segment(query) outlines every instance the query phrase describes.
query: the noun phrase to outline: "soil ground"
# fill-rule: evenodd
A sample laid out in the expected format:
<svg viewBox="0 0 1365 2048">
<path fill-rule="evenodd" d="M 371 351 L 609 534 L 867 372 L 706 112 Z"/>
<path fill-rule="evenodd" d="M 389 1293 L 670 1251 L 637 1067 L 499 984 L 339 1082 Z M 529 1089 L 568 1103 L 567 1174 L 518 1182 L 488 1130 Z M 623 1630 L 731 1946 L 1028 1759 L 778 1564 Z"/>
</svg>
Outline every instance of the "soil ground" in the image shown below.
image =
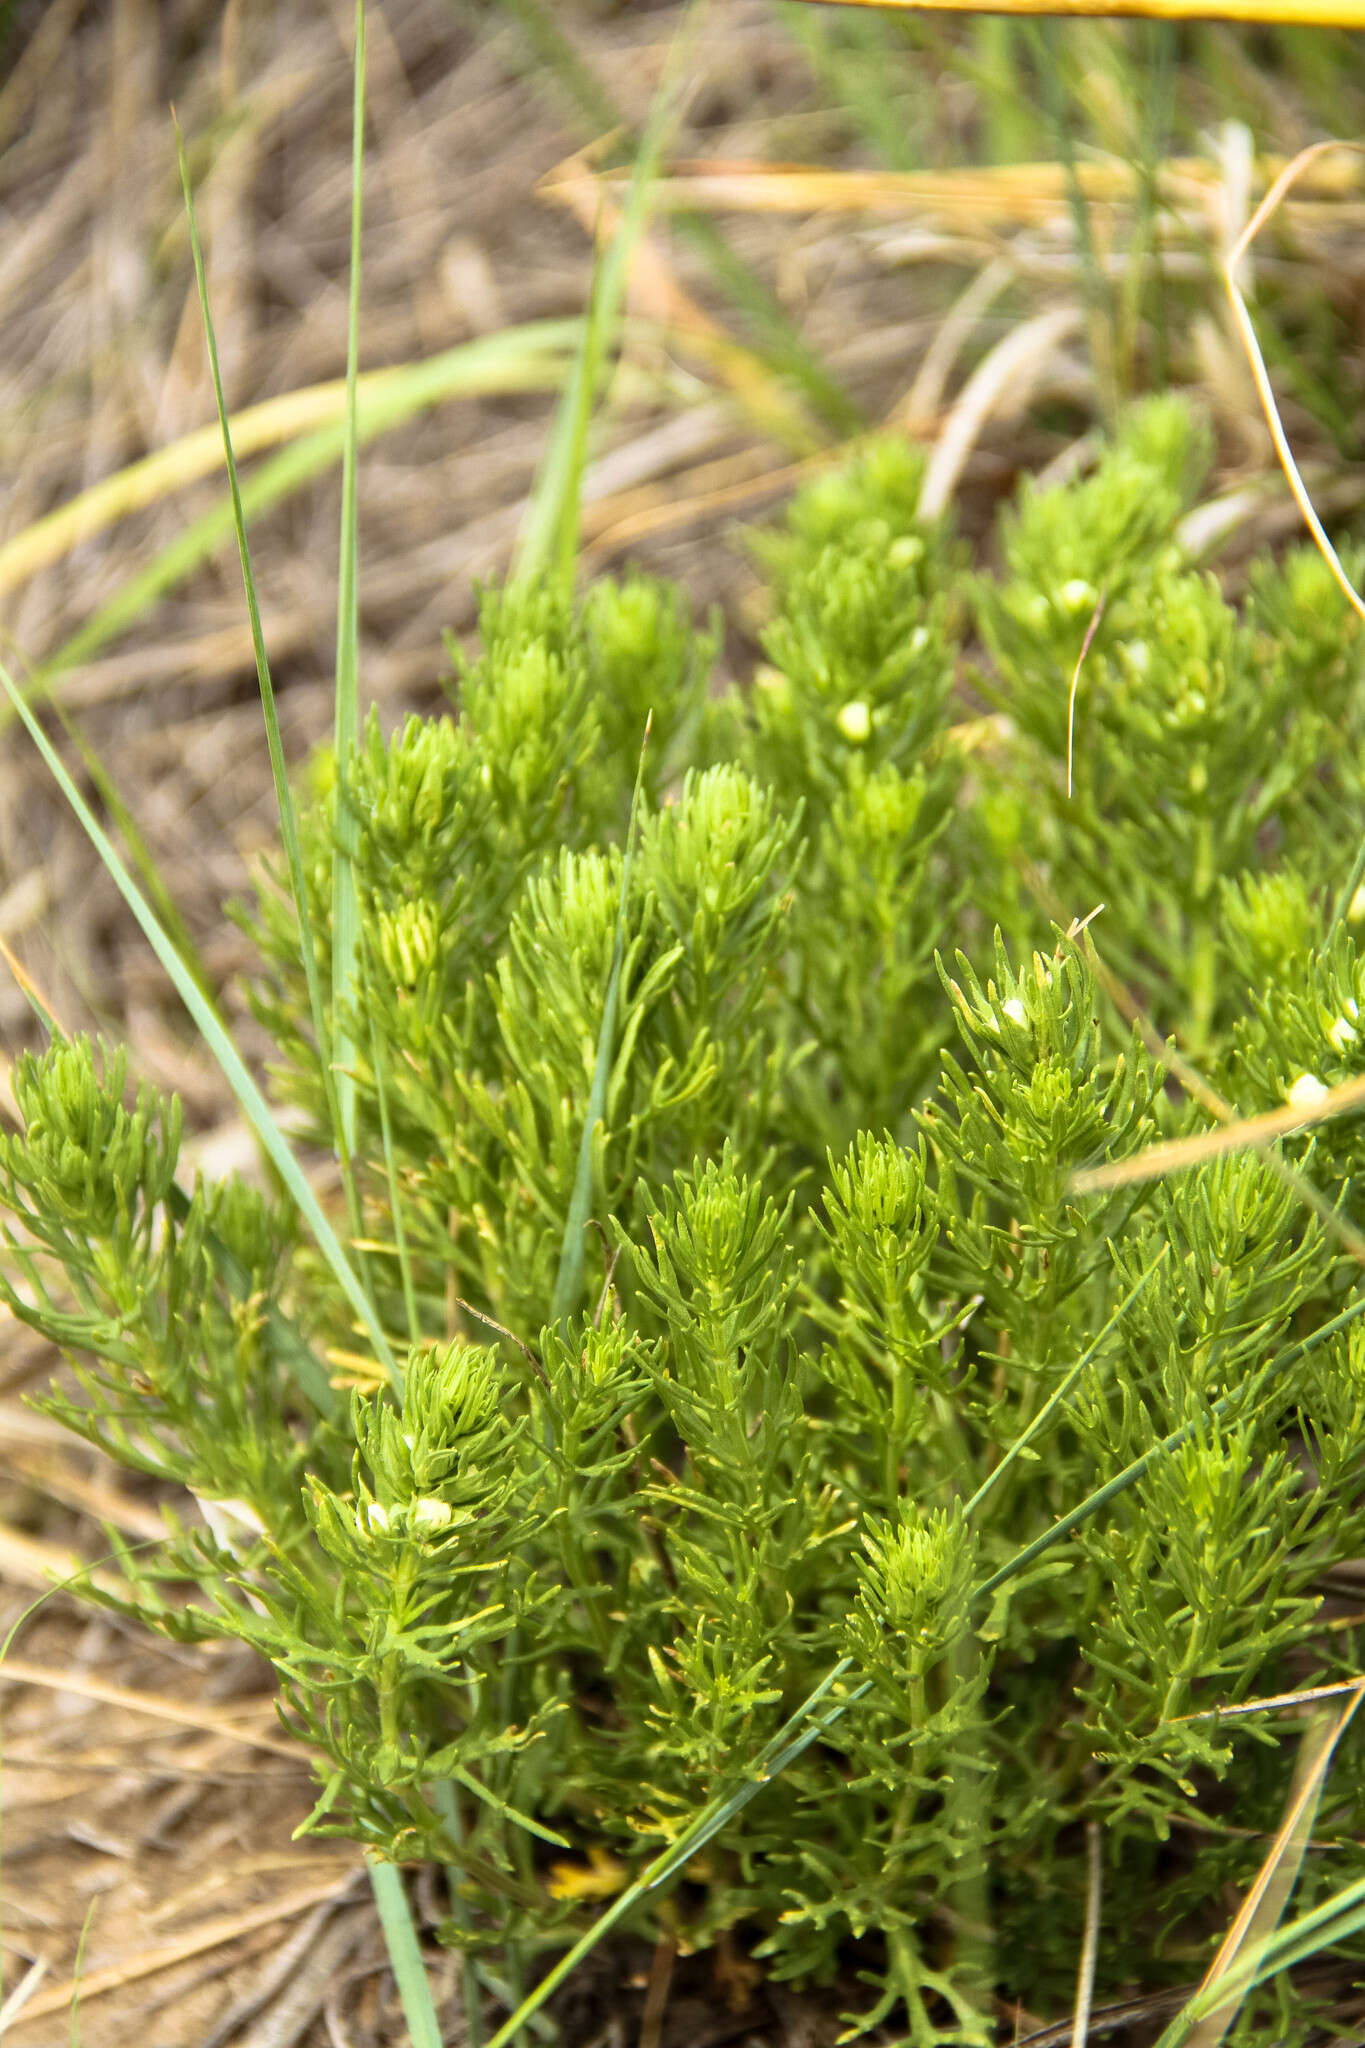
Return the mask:
<svg viewBox="0 0 1365 2048">
<path fill-rule="evenodd" d="M 77 495 L 214 419 L 167 112 L 173 99 L 190 147 L 229 401 L 235 412 L 338 376 L 344 366 L 350 103 L 349 0 L 19 0 L 0 59 L 0 616 L 6 660 L 31 673 L 221 498 L 217 468 L 22 564 L 7 545 Z M 27 1621 L 0 1676 L 4 1713 L 4 1994 L 25 2000 L 10 2024 L 18 2048 L 58 2048 L 77 2021 L 85 2048 L 363 2048 L 404 2038 L 367 1885 L 349 1846 L 290 1839 L 311 1803 L 307 1771 L 275 1728 L 265 1673 L 241 1653 L 193 1654 L 149 1640 L 56 1594 Z M 538 76 L 511 11 L 439 0 L 372 0 L 363 367 L 399 364 L 583 308 L 591 270 L 592 202 L 558 203 L 539 189 L 594 132 Z M 260 1048 L 234 985 L 245 949 L 223 910 L 273 831 L 273 802 L 237 561 L 227 543 L 131 626 L 61 673 L 55 694 L 126 800 L 248 1047 Z M 777 425 L 734 396 L 705 340 L 732 315 L 678 229 L 659 229 L 635 287 L 635 311 L 676 321 L 668 340 L 636 337 L 595 443 L 585 525 L 590 566 L 633 560 L 683 579 L 698 607 L 721 606 L 731 664 L 753 662 L 751 574 L 729 529 L 774 502 L 832 436 L 810 412 Z M 958 298 L 1009 247 L 1038 313 L 1075 292 L 1063 204 L 1023 225 L 903 207 L 854 217 L 734 209 L 720 224 L 869 422 L 893 417 L 936 442 L 971 362 L 1020 324 L 1018 301 Z M 444 632 L 469 630 L 475 581 L 505 568 L 544 446 L 552 395 L 516 390 L 446 403 L 370 445 L 361 477 L 362 689 L 386 721 L 439 704 Z M 64 1025 L 130 1041 L 143 1076 L 184 1096 L 198 1154 L 221 1165 L 247 1156 L 243 1135 L 167 984 L 26 742 L 9 721 L 0 755 L 0 927 Z M 21 1406 L 54 1362 L 22 1329 L 7 1325 L 0 1348 L 0 1633 L 71 1561 L 157 1532 L 157 1499 Z M 859 162 L 853 133 L 767 0 L 725 0 L 698 35 L 680 154 L 720 162 Z M 566 2042 L 696 2048 L 728 2041 L 814 2048 L 835 2038 L 834 2004 L 761 1986 L 737 1957 L 668 1961 L 620 1950 L 561 2010 Z M 287 747 L 297 764 L 330 729 L 338 488 L 330 470 L 253 524 L 255 560 Z M 1081 322 L 1059 328 L 981 408 L 955 491 L 966 525 L 979 527 L 1019 471 L 1077 454 L 1098 405 Z M 632 126 L 645 121 L 681 9 L 639 5 L 556 10 L 597 82 Z M 1223 485 L 1252 486 L 1253 538 L 1284 524 L 1283 503 L 1257 497 L 1267 446 L 1221 326 L 1199 341 L 1218 373 Z M 978 141 L 970 85 L 940 72 L 922 128 L 942 162 L 967 162 Z M 11 1057 L 34 1036 L 21 990 L 0 979 L 0 1043 Z M 434 1964 L 452 2044 L 462 2039 L 454 1959 Z M 445 1909 L 425 1877 L 415 1892 L 426 1925 Z M 1348 265 L 1335 265 L 1338 295 L 1360 291 Z"/>
</svg>

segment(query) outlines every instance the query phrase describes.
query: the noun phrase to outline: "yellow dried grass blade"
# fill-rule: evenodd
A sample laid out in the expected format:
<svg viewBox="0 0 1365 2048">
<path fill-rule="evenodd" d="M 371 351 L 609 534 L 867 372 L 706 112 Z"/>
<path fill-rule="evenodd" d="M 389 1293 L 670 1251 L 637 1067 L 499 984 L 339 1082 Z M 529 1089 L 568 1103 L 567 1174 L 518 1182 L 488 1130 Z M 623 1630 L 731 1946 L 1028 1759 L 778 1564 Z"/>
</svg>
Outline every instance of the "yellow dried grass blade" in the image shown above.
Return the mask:
<svg viewBox="0 0 1365 2048">
<path fill-rule="evenodd" d="M 1355 1110 L 1365 1103 L 1365 1075 L 1331 1088 L 1313 1105 L 1293 1105 L 1226 1124 L 1220 1128 L 1185 1138 L 1160 1142 L 1124 1161 L 1075 1173 L 1069 1186 L 1075 1194 L 1089 1194 L 1135 1185 L 1195 1166 L 1229 1152 L 1255 1147 Z"/>
<path fill-rule="evenodd" d="M 1317 1715 L 1304 1734 L 1285 1816 L 1253 1884 L 1193 2000 L 1164 2033 L 1157 2048 L 1218 2048 L 1252 1985 L 1244 1970 L 1225 2004 L 1209 2009 L 1209 2001 L 1240 1959 L 1250 1960 L 1276 1930 L 1291 1895 L 1311 1836 L 1325 1779 L 1338 1743 L 1365 1696 L 1365 1680 L 1359 1680 L 1338 1716 Z M 1191 2006 L 1205 2015 L 1190 2025 Z"/>
<path fill-rule="evenodd" d="M 356 391 L 362 438 L 451 397 L 502 390 L 540 389 L 560 381 L 582 326 L 578 319 L 536 322 L 459 346 L 427 360 L 375 370 L 358 377 Z M 222 438 L 216 422 L 132 464 L 55 509 L 0 547 L 0 595 L 21 585 L 121 519 L 222 468 Z M 247 409 L 233 418 L 233 447 L 239 459 L 343 425 L 348 392 L 344 378 L 296 390 Z M 334 444 L 326 442 L 328 460 Z"/>
<path fill-rule="evenodd" d="M 820 0 L 820 4 L 852 6 L 902 12 L 960 12 L 972 14 L 1106 18 L 1128 16 L 1157 21 L 1217 20 L 1263 25 L 1365 28 L 1365 0 L 1125 0 L 1121 6 L 1106 5 L 1103 0 Z"/>
</svg>

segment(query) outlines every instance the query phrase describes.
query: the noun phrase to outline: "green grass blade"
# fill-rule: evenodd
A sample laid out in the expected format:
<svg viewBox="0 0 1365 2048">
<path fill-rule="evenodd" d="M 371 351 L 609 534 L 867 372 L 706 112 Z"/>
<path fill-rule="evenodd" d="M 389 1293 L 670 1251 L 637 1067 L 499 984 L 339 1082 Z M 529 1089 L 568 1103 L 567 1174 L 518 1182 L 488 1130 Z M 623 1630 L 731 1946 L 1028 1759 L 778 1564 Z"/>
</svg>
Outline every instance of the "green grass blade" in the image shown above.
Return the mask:
<svg viewBox="0 0 1365 2048">
<path fill-rule="evenodd" d="M 1063 169 L 1080 271 L 1089 312 L 1091 349 L 1096 383 L 1105 412 L 1112 419 L 1117 407 L 1113 364 L 1114 312 L 1111 288 L 1096 249 L 1088 203 L 1078 176 L 1073 129 L 1061 70 L 1060 47 L 1055 21 L 1029 21 L 1026 25 L 1035 53 L 1037 68 L 1052 123 L 1057 154 Z"/>
<path fill-rule="evenodd" d="M 684 208 L 671 214 L 671 227 L 694 248 L 731 304 L 743 315 L 756 342 L 756 352 L 768 369 L 786 376 L 830 428 L 845 436 L 867 426 L 860 408 L 802 336 L 799 327 L 757 272 L 740 257 L 710 215 Z M 570 102 L 592 137 L 610 133 L 620 138 L 622 160 L 638 152 L 639 142 L 624 114 L 579 53 L 545 0 L 501 0 L 502 10 L 517 23 L 534 62 L 526 68 L 533 84 L 559 87 L 558 98 Z M 460 11 L 477 22 L 480 18 L 466 0 Z"/>
<path fill-rule="evenodd" d="M 467 2048 L 483 2048 L 485 2034 L 477 1974 L 472 1955 L 466 1948 L 461 1954 L 461 1985 L 465 2010 Z M 463 1845 L 464 1829 L 458 1800 L 453 1784 L 442 1778 L 429 1786 L 432 1803 L 444 1822 L 457 1853 Z M 463 1873 L 455 1862 L 446 1866 L 445 1875 L 451 1918 L 457 1927 L 468 1930 L 471 1923 L 470 1908 L 461 1891 Z"/>
<path fill-rule="evenodd" d="M 620 979 L 624 953 L 629 888 L 650 723 L 647 718 L 632 796 L 611 967 L 599 1033 L 592 1079 L 551 1308 L 551 1321 L 561 1323 L 572 1313 L 580 1298 L 585 1250 L 584 1239 L 591 1201 L 592 1171 L 591 1155 L 593 1130 L 605 1114 L 606 1094 L 614 1050 Z"/>
<path fill-rule="evenodd" d="M 52 708 L 120 834 L 163 925 L 196 982 L 207 997 L 213 998 L 212 982 L 200 952 L 141 831 L 98 752 L 75 721 L 55 702 Z"/>
<path fill-rule="evenodd" d="M 415 1345 L 421 1341 L 421 1326 L 411 1261 L 402 1211 L 401 1190 L 393 1144 L 387 1085 L 385 1080 L 382 1050 L 376 1024 L 371 1013 L 370 1024 L 370 1046 L 379 1114 L 385 1168 L 409 1341 Z"/>
<path fill-rule="evenodd" d="M 1200 2021 L 1223 2010 L 1284 1970 L 1310 1960 L 1328 1948 L 1347 1941 L 1365 1928 L 1365 1879 L 1360 1879 L 1278 1930 L 1253 1953 L 1243 1957 L 1216 1983 L 1197 1993 L 1161 2036 L 1156 2048 L 1178 2048 Z"/>
<path fill-rule="evenodd" d="M 347 792 L 347 778 L 359 734 L 357 468 L 357 384 L 362 231 L 365 92 L 365 0 L 355 0 L 350 273 L 349 280 L 345 428 L 343 450 L 334 719 L 335 795 L 332 920 L 332 1060 L 337 1104 L 339 1147 L 344 1158 L 354 1157 L 356 1139 L 356 1085 L 353 1068 L 357 1050 L 347 1019 L 355 1004 L 357 978 L 358 914 L 356 877 L 357 823 Z"/>
<path fill-rule="evenodd" d="M 1160 2038 L 1157 2048 L 1174 2048 L 1194 2032 L 1198 2048 L 1219 2048 L 1252 1985 L 1249 1977 L 1239 1989 L 1229 1988 L 1233 1971 L 1261 1965 L 1276 1937 L 1282 1916 L 1300 1876 L 1318 1814 L 1324 1785 L 1339 1742 L 1360 1707 L 1365 1681 L 1360 1681 L 1336 1717 L 1327 1709 L 1312 1718 L 1304 1732 L 1289 1792 L 1285 1817 L 1254 1882 L 1201 1986 Z"/>
<path fill-rule="evenodd" d="M 786 0 L 778 14 L 789 37 L 802 51 L 812 73 L 841 112 L 846 114 L 886 169 L 908 172 L 922 167 L 898 96 L 887 90 L 890 47 L 885 24 L 874 15 L 840 18 Z"/>
<path fill-rule="evenodd" d="M 486 2048 L 508 2048 L 515 2036 L 606 1935 L 650 1892 L 668 1881 L 782 1771 L 870 1689 L 870 1680 L 835 1702 L 828 1713 L 815 1720 L 816 1711 L 851 1664 L 844 1658 L 832 1669 L 757 1756 L 747 1781 L 728 1795 L 711 1800 L 668 1848 L 653 1860 L 639 1878 L 621 1893 L 573 1947 L 567 1951 L 489 2040 Z"/>
<path fill-rule="evenodd" d="M 72 1991 L 68 2037 L 69 2048 L 80 2048 L 81 2040 L 80 2017 L 80 1994 L 89 1934 L 98 1902 L 98 1893 L 91 1898 L 79 1935 L 72 1973 Z"/>
<path fill-rule="evenodd" d="M 183 141 L 176 123 L 176 143 L 194 267 L 227 470 L 234 525 L 244 583 L 283 843 L 300 935 L 300 949 L 333 1136 L 341 1166 L 352 1236 L 363 1235 L 359 1203 L 338 1110 L 331 1042 L 324 1011 L 294 806 L 289 784 L 252 567 L 214 329 L 208 297 L 204 263 Z"/>
<path fill-rule="evenodd" d="M 548 440 L 545 458 L 525 517 L 514 569 L 517 580 L 528 580 L 554 572 L 566 587 L 572 587 L 576 557 L 581 498 L 581 478 L 586 456 L 587 433 L 603 357 L 607 261 L 599 250 L 592 277 L 582 345 Z"/>
<path fill-rule="evenodd" d="M 413 2048 L 442 2048 L 442 2035 L 399 1867 L 391 1863 L 372 1859 L 369 1864 L 369 1872 L 384 1938 Z"/>
<path fill-rule="evenodd" d="M 988 1597 L 1142 1478 L 1158 1459 L 1184 1446 L 1200 1428 L 1230 1419 L 1249 1390 L 1258 1388 L 1288 1366 L 1365 1315 L 1365 1292 L 1327 1323 L 1278 1354 L 1265 1368 L 1211 1405 L 1206 1415 L 1171 1432 L 1058 1520 L 977 1589 L 976 1598 Z"/>
<path fill-rule="evenodd" d="M 599 246 L 581 344 L 573 375 L 558 413 L 525 524 L 517 566 L 518 577 L 527 579 L 552 570 L 567 589 L 572 586 L 577 554 L 582 473 L 586 462 L 588 428 L 603 363 L 618 321 L 631 258 L 646 224 L 651 190 L 681 109 L 681 53 L 689 46 L 698 11 L 694 5 L 678 33 L 636 155 L 628 197 L 619 229 L 604 253 Z"/>
<path fill-rule="evenodd" d="M 79 792 L 44 731 L 21 696 L 7 669 L 0 663 L 0 683 L 114 883 L 139 924 L 224 1075 L 257 1138 L 308 1225 L 341 1290 L 370 1339 L 390 1379 L 397 1385 L 399 1374 L 387 1338 L 345 1252 L 262 1095 L 212 1005 L 208 1002 Z"/>
</svg>

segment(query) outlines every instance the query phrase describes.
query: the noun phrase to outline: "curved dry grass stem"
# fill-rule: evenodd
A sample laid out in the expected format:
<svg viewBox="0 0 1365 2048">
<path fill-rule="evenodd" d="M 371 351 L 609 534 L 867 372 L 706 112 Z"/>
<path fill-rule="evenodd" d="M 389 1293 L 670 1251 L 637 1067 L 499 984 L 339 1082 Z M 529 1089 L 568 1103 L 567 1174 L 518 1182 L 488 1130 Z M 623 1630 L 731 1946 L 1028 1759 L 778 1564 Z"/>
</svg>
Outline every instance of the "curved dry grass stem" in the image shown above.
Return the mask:
<svg viewBox="0 0 1365 2048">
<path fill-rule="evenodd" d="M 1284 1818 L 1250 1889 L 1192 2002 L 1167 2030 L 1157 2048 L 1173 2048 L 1182 2040 L 1191 2048 L 1218 2048 L 1251 1988 L 1251 1980 L 1239 1981 L 1225 2003 L 1208 2008 L 1208 2001 L 1223 1981 L 1229 1978 L 1240 1956 L 1253 1956 L 1277 1928 L 1293 1891 L 1312 1832 L 1325 1780 L 1338 1743 L 1365 1697 L 1365 1679 L 1358 1679 L 1338 1716 L 1317 1716 L 1305 1732 Z M 1202 2014 L 1191 2027 L 1186 2016 L 1197 2003 Z"/>
<path fill-rule="evenodd" d="M 1357 613 L 1365 620 L 1365 604 L 1349 579 L 1308 495 L 1282 424 L 1257 336 L 1235 273 L 1255 239 L 1304 172 L 1325 154 L 1338 150 L 1365 156 L 1365 144 L 1331 140 L 1308 146 L 1281 170 L 1224 259 L 1224 278 L 1233 313 L 1276 451 L 1300 511 L 1342 592 Z M 1365 26 L 1365 5 L 1354 6 L 1352 26 Z"/>
<path fill-rule="evenodd" d="M 1103 1867 L 1101 1830 L 1098 1822 L 1092 1819 L 1086 1823 L 1087 1880 L 1085 1930 L 1079 1966 L 1071 2048 L 1087 2048 L 1099 1946 Z"/>
</svg>

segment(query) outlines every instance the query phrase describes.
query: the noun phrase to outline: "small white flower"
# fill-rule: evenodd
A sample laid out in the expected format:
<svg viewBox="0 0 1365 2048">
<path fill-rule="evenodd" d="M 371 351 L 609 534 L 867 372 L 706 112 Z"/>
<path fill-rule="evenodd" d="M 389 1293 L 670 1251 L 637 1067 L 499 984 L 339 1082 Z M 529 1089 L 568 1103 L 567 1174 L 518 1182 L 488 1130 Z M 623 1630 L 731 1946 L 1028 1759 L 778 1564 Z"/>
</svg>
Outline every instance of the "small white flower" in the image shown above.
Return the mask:
<svg viewBox="0 0 1365 2048">
<path fill-rule="evenodd" d="M 266 1534 L 265 1525 L 251 1503 L 241 1499 L 211 1500 L 196 1496 L 205 1520 L 217 1543 L 231 1554 L 240 1555 L 243 1548 L 243 1534 L 253 1540 Z"/>
<path fill-rule="evenodd" d="M 1092 610 L 1097 602 L 1097 592 L 1089 582 L 1080 578 L 1073 578 L 1063 585 L 1059 594 L 1064 607 L 1073 614 L 1085 610 Z"/>
<path fill-rule="evenodd" d="M 453 1519 L 453 1510 L 448 1503 L 433 1497 L 419 1497 L 412 1502 L 408 1512 L 408 1526 L 414 1534 L 431 1534 L 447 1528 Z"/>
<path fill-rule="evenodd" d="M 838 713 L 836 722 L 843 736 L 854 744 L 864 744 L 870 736 L 872 722 L 870 708 L 864 700 L 854 700 L 845 704 Z"/>
<path fill-rule="evenodd" d="M 1365 918 L 1365 882 L 1356 889 L 1347 912 L 1349 922 L 1357 923 Z"/>
<path fill-rule="evenodd" d="M 387 1510 L 378 1502 L 369 1502 L 357 1506 L 355 1513 L 355 1521 L 358 1532 L 363 1536 L 388 1533 L 390 1526 L 390 1517 Z"/>
<path fill-rule="evenodd" d="M 1318 1077 L 1310 1073 L 1304 1073 L 1296 1079 L 1287 1091 L 1286 1099 L 1290 1106 L 1302 1110 L 1315 1109 L 1326 1099 L 1330 1091 Z"/>
<path fill-rule="evenodd" d="M 1021 1026 L 1027 1022 L 1025 1008 L 1019 997 L 1011 997 L 1002 1004 L 1002 1013 Z"/>
<path fill-rule="evenodd" d="M 1329 1027 L 1326 1035 L 1333 1048 L 1339 1053 L 1344 1052 L 1347 1046 L 1357 1039 L 1358 1033 L 1353 1023 L 1344 1015 L 1336 1018 Z"/>
</svg>

